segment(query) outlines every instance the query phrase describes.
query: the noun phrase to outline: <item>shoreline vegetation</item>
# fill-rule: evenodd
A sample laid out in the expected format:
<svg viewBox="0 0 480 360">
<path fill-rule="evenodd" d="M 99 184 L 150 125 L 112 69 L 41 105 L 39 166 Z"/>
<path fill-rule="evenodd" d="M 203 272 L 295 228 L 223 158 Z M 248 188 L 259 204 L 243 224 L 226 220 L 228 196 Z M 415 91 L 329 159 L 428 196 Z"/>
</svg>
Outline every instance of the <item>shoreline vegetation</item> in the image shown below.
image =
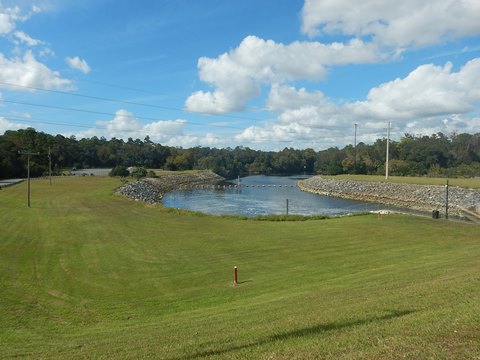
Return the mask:
<svg viewBox="0 0 480 360">
<path fill-rule="evenodd" d="M 53 174 L 60 175 L 64 169 L 112 168 L 116 166 L 141 166 L 151 169 L 162 169 L 168 171 L 191 171 L 196 169 L 211 170 L 219 175 L 229 179 L 248 174 L 281 175 L 306 173 L 336 176 L 357 174 L 372 176 L 385 174 L 386 139 L 378 139 L 372 144 L 359 143 L 355 147 L 350 144 L 341 149 L 335 147 L 322 150 L 285 148 L 279 151 L 263 151 L 241 146 L 222 149 L 206 147 L 181 148 L 161 145 L 147 138 L 143 140 L 131 138 L 127 141 L 114 138 L 110 139 L 93 137 L 78 140 L 73 137 L 55 136 L 28 128 L 5 132 L 0 138 L 0 158 L 2 162 L 0 169 L 0 179 L 23 178 L 27 177 L 27 156 L 20 153 L 26 149 L 41 154 L 31 159 L 30 177 L 39 177 L 49 173 L 49 153 Z M 389 146 L 390 155 L 389 170 L 390 175 L 397 176 L 472 178 L 480 176 L 480 134 L 453 134 L 449 136 L 438 133 L 430 136 L 415 136 L 407 134 L 398 141 L 390 141 Z"/>
</svg>

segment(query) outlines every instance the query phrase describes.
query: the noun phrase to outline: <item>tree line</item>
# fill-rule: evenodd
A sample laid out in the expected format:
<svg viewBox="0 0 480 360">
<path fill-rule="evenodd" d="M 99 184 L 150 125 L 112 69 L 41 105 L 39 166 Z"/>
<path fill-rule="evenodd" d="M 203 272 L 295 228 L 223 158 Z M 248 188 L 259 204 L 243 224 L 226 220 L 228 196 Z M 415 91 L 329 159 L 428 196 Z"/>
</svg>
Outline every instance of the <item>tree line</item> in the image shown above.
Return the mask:
<svg viewBox="0 0 480 360">
<path fill-rule="evenodd" d="M 103 137 L 77 139 L 73 136 L 52 135 L 29 128 L 7 132 L 0 136 L 0 179 L 26 177 L 27 158 L 21 151 L 39 152 L 30 158 L 30 176 L 43 176 L 48 174 L 50 159 L 53 173 L 59 175 L 72 168 L 108 168 L 118 166 L 138 166 L 146 168 L 174 170 L 209 169 L 224 177 L 229 178 L 254 174 L 279 175 L 304 174 L 324 174 L 328 175 L 347 174 L 384 174 L 387 142 L 385 138 L 376 140 L 373 144 L 358 143 L 357 146 L 349 145 L 341 149 L 336 147 L 318 151 L 311 149 L 303 150 L 288 148 L 276 152 L 255 150 L 245 147 L 226 148 L 222 149 L 206 147 L 181 148 L 162 145 L 151 141 L 148 136 L 143 140 L 130 138 L 126 141 L 115 138 L 108 140 Z M 480 176 L 480 134 L 452 134 L 448 136 L 440 133 L 427 136 L 418 136 L 406 134 L 398 141 L 390 141 L 389 174 L 403 176 L 461 176 L 467 177 Z"/>
</svg>

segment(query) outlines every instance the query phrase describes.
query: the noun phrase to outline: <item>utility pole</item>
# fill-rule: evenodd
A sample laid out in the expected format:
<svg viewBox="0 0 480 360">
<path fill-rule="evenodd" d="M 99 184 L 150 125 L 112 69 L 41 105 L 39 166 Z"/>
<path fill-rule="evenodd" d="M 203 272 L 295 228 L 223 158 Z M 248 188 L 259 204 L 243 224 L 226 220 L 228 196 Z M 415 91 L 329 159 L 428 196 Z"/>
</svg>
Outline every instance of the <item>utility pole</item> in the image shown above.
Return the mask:
<svg viewBox="0 0 480 360">
<path fill-rule="evenodd" d="M 354 124 L 355 129 L 354 144 L 354 174 L 358 173 L 357 172 L 357 148 L 356 150 L 357 144 L 357 123 Z"/>
<path fill-rule="evenodd" d="M 52 186 L 51 169 L 51 150 L 50 145 L 48 151 L 49 168 L 49 179 L 50 187 Z"/>
<path fill-rule="evenodd" d="M 26 155 L 27 155 L 27 189 L 28 187 L 27 194 L 27 204 L 30 209 L 30 156 L 33 155 L 39 155 L 39 152 L 33 153 L 34 152 L 29 152 L 19 151 L 19 154 Z"/>
<path fill-rule="evenodd" d="M 445 198 L 445 218 L 448 219 L 449 205 L 449 181 L 448 178 L 445 187 L 446 191 Z"/>
<path fill-rule="evenodd" d="M 386 154 L 386 166 L 385 164 L 386 172 L 386 180 L 388 180 L 389 176 L 389 151 L 390 133 L 390 128 L 391 124 L 392 123 L 388 122 L 387 135 Z"/>
</svg>

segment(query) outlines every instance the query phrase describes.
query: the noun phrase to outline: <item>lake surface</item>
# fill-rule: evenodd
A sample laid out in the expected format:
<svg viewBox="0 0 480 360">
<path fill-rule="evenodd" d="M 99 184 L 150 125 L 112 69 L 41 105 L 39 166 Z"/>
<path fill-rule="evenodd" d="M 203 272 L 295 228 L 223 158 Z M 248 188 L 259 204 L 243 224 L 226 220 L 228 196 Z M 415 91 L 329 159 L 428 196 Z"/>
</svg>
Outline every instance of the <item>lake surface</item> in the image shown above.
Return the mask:
<svg viewBox="0 0 480 360">
<path fill-rule="evenodd" d="M 238 181 L 233 181 L 227 184 L 226 188 L 179 190 L 166 194 L 163 200 L 164 206 L 168 207 L 186 209 L 211 214 L 225 214 L 251 216 L 274 214 L 287 214 L 287 200 L 288 199 L 288 214 L 309 215 L 319 214 L 332 215 L 342 215 L 367 211 L 374 211 L 387 208 L 386 205 L 376 204 L 330 197 L 318 195 L 301 191 L 295 184 L 298 180 L 307 178 L 309 176 L 298 176 L 286 177 L 258 175 L 245 177 L 240 179 L 241 188 L 234 188 Z"/>
</svg>

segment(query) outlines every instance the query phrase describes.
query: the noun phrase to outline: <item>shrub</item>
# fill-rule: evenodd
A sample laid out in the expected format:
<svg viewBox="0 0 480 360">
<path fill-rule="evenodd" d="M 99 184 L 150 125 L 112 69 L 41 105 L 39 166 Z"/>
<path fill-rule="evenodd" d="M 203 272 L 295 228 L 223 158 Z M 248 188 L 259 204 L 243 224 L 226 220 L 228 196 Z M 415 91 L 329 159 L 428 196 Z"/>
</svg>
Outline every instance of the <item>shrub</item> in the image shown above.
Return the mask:
<svg viewBox="0 0 480 360">
<path fill-rule="evenodd" d="M 137 167 L 132 171 L 131 176 L 137 179 L 137 180 L 139 179 L 147 176 L 147 170 L 143 167 Z"/>
<path fill-rule="evenodd" d="M 129 175 L 129 172 L 125 166 L 117 165 L 110 171 L 109 176 L 119 176 L 124 177 Z"/>
<path fill-rule="evenodd" d="M 154 171 L 153 170 L 149 170 L 146 175 L 146 177 L 152 178 L 156 178 L 158 177 Z"/>
</svg>

